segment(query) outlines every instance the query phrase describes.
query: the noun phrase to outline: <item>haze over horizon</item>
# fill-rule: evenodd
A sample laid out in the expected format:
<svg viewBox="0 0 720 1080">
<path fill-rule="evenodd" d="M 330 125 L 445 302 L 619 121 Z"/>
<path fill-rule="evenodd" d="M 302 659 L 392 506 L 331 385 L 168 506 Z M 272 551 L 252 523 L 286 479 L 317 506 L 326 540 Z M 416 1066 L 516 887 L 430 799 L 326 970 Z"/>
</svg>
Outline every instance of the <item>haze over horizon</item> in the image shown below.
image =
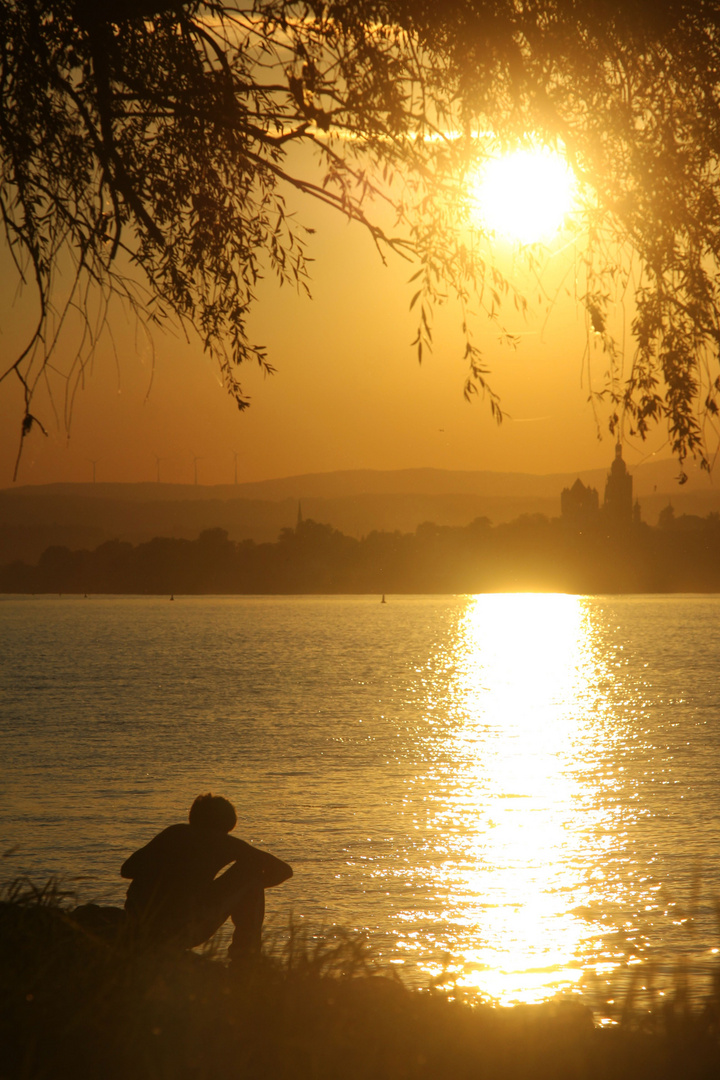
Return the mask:
<svg viewBox="0 0 720 1080">
<path fill-rule="evenodd" d="M 506 417 L 498 427 L 486 400 L 463 400 L 465 372 L 460 310 L 451 303 L 435 312 L 434 351 L 419 365 L 411 343 L 416 331 L 415 312 L 409 312 L 409 268 L 399 261 L 384 268 L 366 235 L 326 211 L 311 207 L 315 227 L 312 300 L 278 287 L 269 277 L 260 281 L 253 321 L 253 339 L 265 345 L 277 372 L 271 379 L 249 365 L 239 372 L 252 404 L 241 414 L 221 384 L 214 361 L 203 354 L 201 342 L 157 330 L 151 343 L 128 322 L 119 304 L 110 314 L 111 334 L 105 334 L 75 396 L 69 441 L 62 426 L 63 385 L 55 385 L 55 415 L 46 393 L 34 408 L 49 432 L 46 438 L 37 428 L 25 440 L 17 484 L 93 481 L 138 482 L 194 483 L 230 483 L 247 482 L 342 469 L 439 468 L 544 474 L 605 468 L 612 459 L 614 441 L 607 429 L 607 417 L 588 402 L 589 390 L 603 370 L 604 359 L 589 340 L 585 318 L 571 296 L 536 304 L 527 318 L 506 310 L 509 329 L 521 339 L 516 350 L 501 342 L 494 324 L 477 320 L 478 338 Z M 12 486 L 22 415 L 19 388 L 6 384 L 0 397 L 0 487 Z M 15 299 L 6 283 L 0 306 L 4 353 L 21 349 L 34 314 L 30 291 Z M 645 441 L 624 437 L 624 456 L 630 468 L 655 456 L 670 456 L 664 431 L 656 431 Z M 572 267 L 573 250 L 562 249 L 548 261 L 543 284 L 551 296 Z M 0 282 L 10 281 L 7 251 L 0 251 Z M 537 288 L 522 267 L 512 267 L 527 289 Z M 75 339 L 69 329 L 64 348 L 70 350 Z M 509 248 L 502 255 L 511 264 L 515 258 Z"/>
</svg>

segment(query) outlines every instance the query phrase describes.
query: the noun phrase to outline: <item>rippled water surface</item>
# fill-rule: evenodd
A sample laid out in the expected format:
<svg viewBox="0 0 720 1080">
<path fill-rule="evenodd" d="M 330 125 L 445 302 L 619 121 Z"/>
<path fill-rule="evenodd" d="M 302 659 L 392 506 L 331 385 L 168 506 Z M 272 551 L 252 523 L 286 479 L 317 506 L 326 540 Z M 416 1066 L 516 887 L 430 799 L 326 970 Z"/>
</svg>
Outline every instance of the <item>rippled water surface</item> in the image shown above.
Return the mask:
<svg viewBox="0 0 720 1080">
<path fill-rule="evenodd" d="M 422 981 L 440 975 L 501 1002 L 542 1000 L 559 991 L 587 992 L 593 981 L 612 986 L 638 967 L 639 980 L 665 987 L 681 958 L 706 970 L 719 940 L 713 899 L 720 894 L 720 689 L 720 599 L 716 597 L 581 597 L 535 594 L 454 597 L 350 598 L 0 598 L 0 828 L 4 879 L 28 872 L 38 881 L 57 874 L 83 898 L 122 903 L 121 861 L 163 826 L 184 818 L 193 796 L 208 789 L 229 796 L 239 809 L 238 834 L 291 862 L 296 876 L 268 897 L 271 921 L 284 926 L 290 913 L 312 926 L 363 928 L 383 956 Z"/>
</svg>

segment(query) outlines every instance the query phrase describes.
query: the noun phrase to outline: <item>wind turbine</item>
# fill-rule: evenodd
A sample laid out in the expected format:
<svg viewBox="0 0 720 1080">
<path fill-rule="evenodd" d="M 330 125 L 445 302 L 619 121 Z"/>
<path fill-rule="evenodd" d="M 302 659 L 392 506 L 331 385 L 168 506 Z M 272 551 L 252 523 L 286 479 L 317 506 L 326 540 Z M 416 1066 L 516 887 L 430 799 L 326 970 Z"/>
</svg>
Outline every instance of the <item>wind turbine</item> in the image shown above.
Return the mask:
<svg viewBox="0 0 720 1080">
<path fill-rule="evenodd" d="M 156 482 L 160 484 L 160 465 L 162 460 L 156 453 L 154 455 L 156 462 Z"/>
</svg>

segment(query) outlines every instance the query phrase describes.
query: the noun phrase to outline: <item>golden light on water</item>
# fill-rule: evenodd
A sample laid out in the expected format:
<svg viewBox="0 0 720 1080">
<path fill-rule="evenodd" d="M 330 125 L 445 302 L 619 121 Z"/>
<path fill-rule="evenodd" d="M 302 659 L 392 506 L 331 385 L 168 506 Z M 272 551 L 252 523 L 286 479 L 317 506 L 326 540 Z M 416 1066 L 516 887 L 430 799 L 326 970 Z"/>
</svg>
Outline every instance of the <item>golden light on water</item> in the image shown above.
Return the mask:
<svg viewBox="0 0 720 1080">
<path fill-rule="evenodd" d="M 566 160 L 559 154 L 547 148 L 523 148 L 489 159 L 478 172 L 471 186 L 472 216 L 485 228 L 506 239 L 524 244 L 547 240 L 560 230 L 574 206 L 577 187 L 575 177 Z"/>
<path fill-rule="evenodd" d="M 483 780 L 490 799 L 490 828 L 475 837 L 474 848 L 482 869 L 469 873 L 466 886 L 476 891 L 483 910 L 486 933 L 503 945 L 504 958 L 496 954 L 484 980 L 485 991 L 498 1000 L 518 992 L 515 973 L 523 970 L 525 1000 L 544 995 L 549 970 L 557 983 L 576 982 L 581 971 L 571 965 L 578 945 L 578 927 L 573 919 L 560 919 L 565 897 L 558 890 L 557 869 L 563 847 L 567 844 L 567 808 L 577 794 L 576 784 L 563 767 L 574 718 L 569 707 L 575 696 L 582 641 L 582 614 L 577 597 L 531 594 L 479 598 L 466 614 L 467 664 L 478 663 L 481 686 L 476 688 L 475 711 L 492 720 L 503 733 L 490 754 L 477 756 L 475 781 Z M 459 978 L 460 985 L 477 984 L 477 976 L 469 972 Z M 503 867 L 490 886 L 486 867 Z M 482 947 L 471 959 L 483 961 Z M 545 930 L 552 921 L 553 932 Z"/>
<path fill-rule="evenodd" d="M 589 848 L 588 817 L 592 818 L 583 769 L 592 760 L 603 737 L 588 709 L 586 689 L 595 660 L 582 599 L 565 594 L 482 595 L 471 599 L 457 630 L 452 708 L 456 715 L 456 730 L 445 766 L 434 779 L 434 831 L 447 845 L 447 859 L 437 869 L 436 885 L 446 900 L 438 921 L 452 928 L 450 954 L 445 963 L 446 973 L 458 987 L 475 989 L 501 1003 L 542 1000 L 575 985 L 582 975 L 582 943 L 593 931 L 571 909 L 589 900 L 588 870 L 594 863 Z M 438 976 L 443 964 L 427 964 L 427 974 Z"/>
</svg>

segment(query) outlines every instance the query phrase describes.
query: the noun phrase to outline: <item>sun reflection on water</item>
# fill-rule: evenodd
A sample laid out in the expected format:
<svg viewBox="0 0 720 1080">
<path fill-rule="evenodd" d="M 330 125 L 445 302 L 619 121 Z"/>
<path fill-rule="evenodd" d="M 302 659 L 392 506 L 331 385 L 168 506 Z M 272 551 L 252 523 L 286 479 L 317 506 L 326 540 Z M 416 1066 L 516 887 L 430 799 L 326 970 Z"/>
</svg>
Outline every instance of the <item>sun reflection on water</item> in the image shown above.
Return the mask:
<svg viewBox="0 0 720 1080">
<path fill-rule="evenodd" d="M 432 831 L 445 839 L 447 858 L 437 870 L 438 897 L 445 901 L 440 921 L 451 930 L 452 947 L 444 962 L 445 973 L 457 986 L 476 989 L 499 1002 L 540 1000 L 561 989 L 570 989 L 580 980 L 582 943 L 591 931 L 586 922 L 572 914 L 573 908 L 588 901 L 588 872 L 597 860 L 590 858 L 585 775 L 579 765 L 597 757 L 603 735 L 590 711 L 587 688 L 596 667 L 592 635 L 581 597 L 549 594 L 482 595 L 471 599 L 458 627 L 452 697 L 457 723 L 447 758 L 434 777 Z M 426 972 L 438 976 L 441 964 L 427 963 Z"/>
</svg>

